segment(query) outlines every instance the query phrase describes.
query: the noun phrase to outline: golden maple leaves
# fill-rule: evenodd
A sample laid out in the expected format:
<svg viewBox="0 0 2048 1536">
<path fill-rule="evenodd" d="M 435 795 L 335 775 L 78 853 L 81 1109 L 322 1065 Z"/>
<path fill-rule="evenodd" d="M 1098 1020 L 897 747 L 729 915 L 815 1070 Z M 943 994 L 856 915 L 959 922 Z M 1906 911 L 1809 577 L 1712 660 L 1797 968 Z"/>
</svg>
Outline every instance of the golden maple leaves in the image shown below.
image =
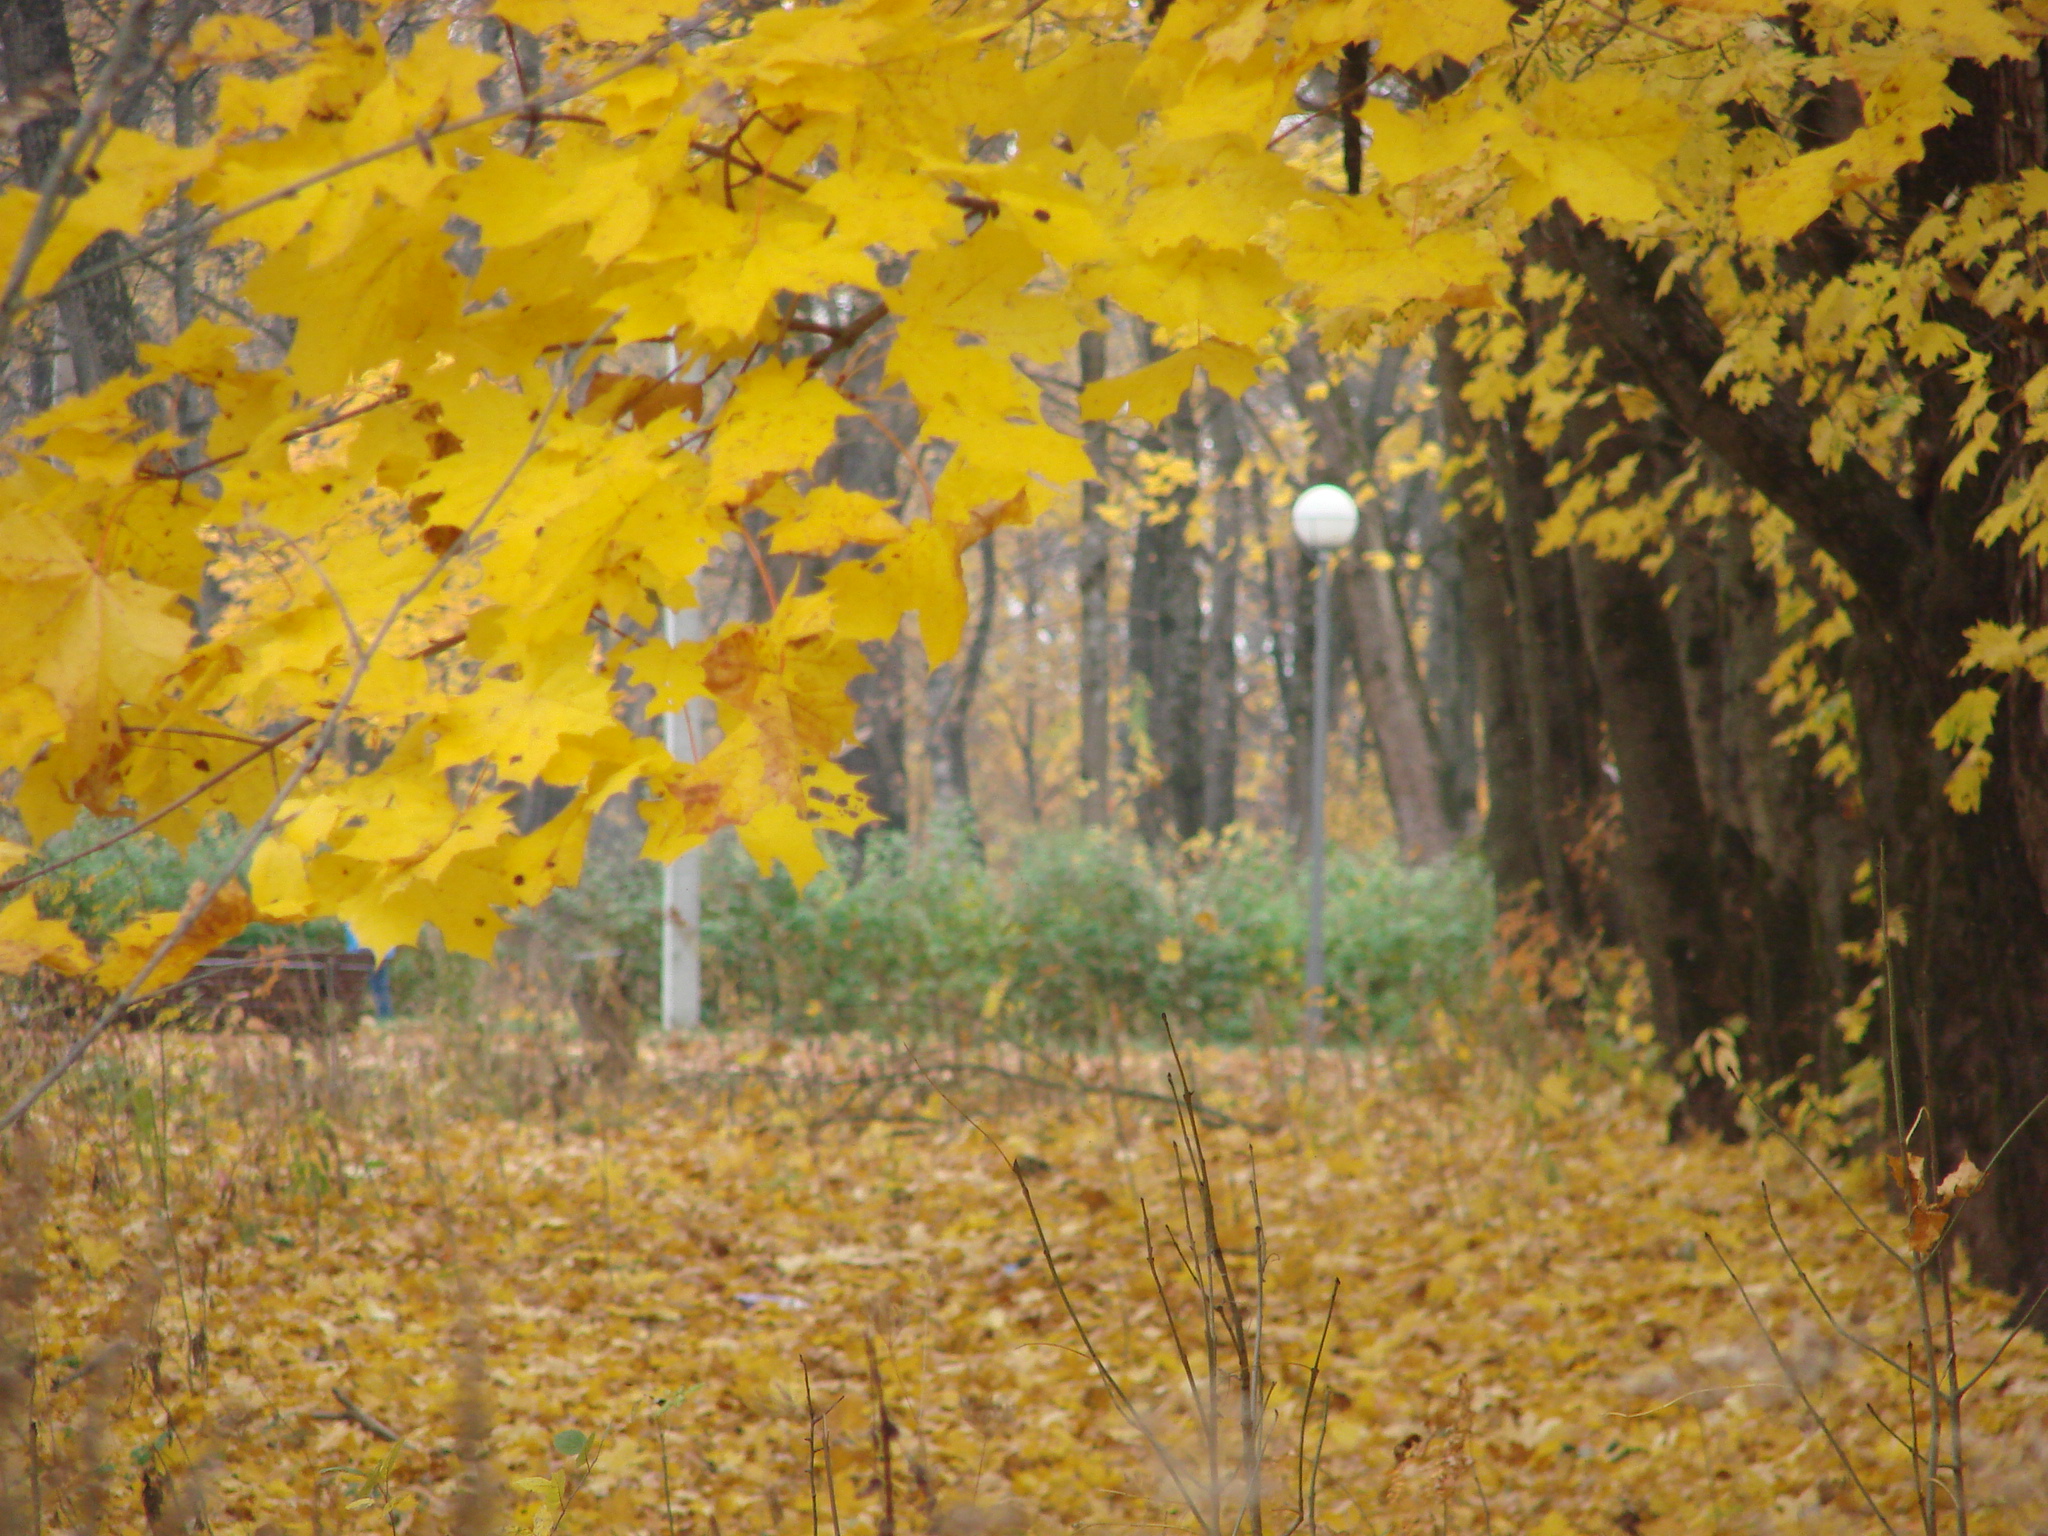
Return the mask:
<svg viewBox="0 0 2048 1536">
<path fill-rule="evenodd" d="M 1942 61 L 2010 51 L 2010 26 L 1989 6 L 1900 4 L 1896 20 L 1929 45 L 1895 59 L 1856 55 L 1872 116 L 1831 159 L 1733 166 L 1708 154 L 1729 91 L 1783 87 L 1684 63 L 1759 26 L 1747 0 L 1697 0 L 1645 31 L 1576 5 L 1524 36 L 1505 0 L 1353 0 L 1323 5 L 1181 0 L 1148 32 L 1122 6 L 868 1 L 700 19 L 684 47 L 657 6 L 504 0 L 496 13 L 545 44 L 543 75 L 519 77 L 472 22 L 424 28 L 389 50 L 376 26 L 306 40 L 255 17 L 213 16 L 194 29 L 177 67 L 217 72 L 214 132 L 193 147 L 119 129 L 20 280 L 46 292 L 85 243 L 114 228 L 162 242 L 174 191 L 204 210 L 199 236 L 237 252 L 240 301 L 290 325 L 286 348 L 208 320 L 148 354 L 149 370 L 22 424 L 0 506 L 0 760 L 38 837 L 84 806 L 148 813 L 207 779 L 204 730 L 255 740 L 348 706 L 344 727 L 296 739 L 347 743 L 306 778 L 256 862 L 256 904 L 280 917 L 339 910 L 381 947 L 410 940 L 427 919 L 479 949 L 515 907 L 572 874 L 594 806 L 635 781 L 658 787 L 647 851 L 666 857 L 724 825 L 798 871 L 816 867 L 815 830 L 858 820 L 858 792 L 830 762 L 851 727 L 845 696 L 860 650 L 915 612 L 934 662 L 956 647 L 967 614 L 959 554 L 999 521 L 1028 519 L 1092 471 L 1075 438 L 1047 422 L 1041 382 L 1111 301 L 1154 325 L 1168 355 L 1085 391 L 1087 416 L 1168 414 L 1196 373 L 1236 391 L 1273 355 L 1294 305 L 1333 337 L 1495 302 L 1521 222 L 1557 200 L 1625 230 L 1724 204 L 1759 238 L 1887 173 L 1946 112 Z M 1362 104 L 1371 139 L 1365 186 L 1351 198 L 1295 89 L 1361 37 L 1394 70 L 1517 54 L 1426 106 L 1383 91 Z M 715 548 L 829 563 L 811 591 L 763 591 L 772 615 L 682 651 L 645 641 L 660 604 L 683 604 Z M 725 738 L 687 765 L 618 723 L 629 680 L 656 681 L 665 707 L 708 692 Z M 908 493 L 889 501 L 817 479 L 818 460 L 853 424 L 890 438 Z M 130 406 L 142 384 L 205 389 L 214 409 L 201 443 L 141 425 Z M 262 806 L 262 769 L 212 786 L 169 830 Z M 535 780 L 577 792 L 545 830 L 516 831 L 503 802 Z M 209 558 L 232 598 L 202 633 L 192 622 Z M 38 210 L 22 189 L 0 195 L 0 232 L 27 237 Z M 1600 43 L 1591 69 L 1551 69 L 1556 50 Z M 883 406 L 915 417 L 909 438 L 882 428 Z"/>
</svg>

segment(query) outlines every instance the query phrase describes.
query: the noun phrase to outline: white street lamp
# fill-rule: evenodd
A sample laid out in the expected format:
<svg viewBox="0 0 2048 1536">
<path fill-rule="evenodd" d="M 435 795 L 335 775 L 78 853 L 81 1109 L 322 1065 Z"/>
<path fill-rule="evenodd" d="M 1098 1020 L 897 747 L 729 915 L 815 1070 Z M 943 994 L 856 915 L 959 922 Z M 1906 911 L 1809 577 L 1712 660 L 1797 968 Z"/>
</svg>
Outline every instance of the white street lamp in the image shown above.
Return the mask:
<svg viewBox="0 0 2048 1536">
<path fill-rule="evenodd" d="M 1359 523 L 1356 500 L 1341 486 L 1320 483 L 1301 492 L 1292 506 L 1292 525 L 1297 537 L 1315 561 L 1317 578 L 1315 605 L 1308 838 L 1311 868 L 1302 1042 L 1311 1049 L 1319 1044 L 1323 1028 L 1325 969 L 1324 915 L 1325 895 L 1325 801 L 1329 721 L 1331 598 L 1335 559 L 1329 557 L 1350 543 Z"/>
</svg>

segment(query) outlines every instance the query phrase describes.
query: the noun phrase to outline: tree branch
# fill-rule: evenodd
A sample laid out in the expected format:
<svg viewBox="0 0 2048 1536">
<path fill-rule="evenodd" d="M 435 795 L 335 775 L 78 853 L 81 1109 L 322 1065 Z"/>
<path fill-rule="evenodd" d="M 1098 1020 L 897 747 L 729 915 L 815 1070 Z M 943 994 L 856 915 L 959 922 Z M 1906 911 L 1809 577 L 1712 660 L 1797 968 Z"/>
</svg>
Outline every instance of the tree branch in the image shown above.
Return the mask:
<svg viewBox="0 0 2048 1536">
<path fill-rule="evenodd" d="M 1531 251 L 1582 277 L 1602 336 L 1680 425 L 1783 512 L 1846 570 L 1868 599 L 1884 607 L 1899 603 L 1911 586 L 1914 567 L 1932 552 L 1932 541 L 1908 498 L 1864 458 L 1852 454 L 1835 470 L 1817 463 L 1810 452 L 1811 413 L 1782 385 L 1766 404 L 1750 412 L 1708 389 L 1706 379 L 1725 349 L 1722 335 L 1689 281 L 1632 254 L 1625 244 L 1558 207 L 1532 232 Z"/>
</svg>

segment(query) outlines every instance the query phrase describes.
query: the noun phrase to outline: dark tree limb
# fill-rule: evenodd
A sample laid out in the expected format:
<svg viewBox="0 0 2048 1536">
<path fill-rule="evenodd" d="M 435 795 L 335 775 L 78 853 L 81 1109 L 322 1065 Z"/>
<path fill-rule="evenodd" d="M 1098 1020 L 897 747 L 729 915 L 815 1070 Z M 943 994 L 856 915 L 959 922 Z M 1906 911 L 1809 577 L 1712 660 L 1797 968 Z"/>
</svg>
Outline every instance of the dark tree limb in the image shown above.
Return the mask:
<svg viewBox="0 0 2048 1536">
<path fill-rule="evenodd" d="M 1866 460 L 1852 454 L 1835 470 L 1816 463 L 1810 450 L 1812 414 L 1784 385 L 1761 407 L 1748 412 L 1708 388 L 1706 379 L 1724 351 L 1724 338 L 1687 278 L 1663 271 L 1663 260 L 1636 257 L 1626 245 L 1560 207 L 1547 216 L 1530 240 L 1535 253 L 1582 278 L 1603 337 L 1679 424 L 1747 482 L 1760 489 L 1849 574 L 1872 602 L 1886 608 L 1906 599 L 1918 565 L 1932 552 L 1932 541 L 1911 500 Z"/>
</svg>

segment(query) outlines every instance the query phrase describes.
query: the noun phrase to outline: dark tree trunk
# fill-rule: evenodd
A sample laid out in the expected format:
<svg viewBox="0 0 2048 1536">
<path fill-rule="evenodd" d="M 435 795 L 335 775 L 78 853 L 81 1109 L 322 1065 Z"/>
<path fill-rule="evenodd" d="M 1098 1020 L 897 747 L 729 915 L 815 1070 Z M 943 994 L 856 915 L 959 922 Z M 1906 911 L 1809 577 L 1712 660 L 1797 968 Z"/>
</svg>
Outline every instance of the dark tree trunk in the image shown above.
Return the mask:
<svg viewBox="0 0 2048 1536">
<path fill-rule="evenodd" d="M 1469 832 L 1478 805 L 1480 781 L 1479 739 L 1476 728 L 1480 708 L 1471 629 L 1456 534 L 1444 520 L 1442 499 L 1435 475 L 1423 474 L 1411 481 L 1404 498 L 1409 503 L 1407 519 L 1422 567 L 1415 584 L 1427 622 L 1422 681 L 1427 714 L 1432 722 L 1443 782 L 1442 801 L 1452 837 L 1461 839 Z M 1443 435 L 1440 421 L 1432 427 L 1439 441 Z"/>
<path fill-rule="evenodd" d="M 1447 322 L 1438 329 L 1435 368 L 1447 447 L 1453 458 L 1470 464 L 1456 490 L 1460 513 L 1452 520 L 1479 715 L 1486 808 L 1482 842 L 1497 898 L 1502 904 L 1519 904 L 1540 888 L 1544 877 L 1532 733 L 1522 695 L 1505 530 L 1495 507 L 1479 494 L 1484 461 L 1473 456 L 1485 450 L 1487 439 L 1463 398 L 1469 367 L 1455 345 L 1455 326 Z"/>
<path fill-rule="evenodd" d="M 995 546 L 996 535 L 993 531 L 982 539 L 979 552 L 982 578 L 975 623 L 966 651 L 930 681 L 939 694 L 932 716 L 931 758 L 934 770 L 934 797 L 936 804 L 960 819 L 978 844 L 970 769 L 969 738 L 973 709 L 986 661 L 997 603 L 999 570 Z"/>
<path fill-rule="evenodd" d="M 1279 532 L 1268 531 L 1262 560 L 1263 588 L 1268 628 L 1268 647 L 1273 667 L 1281 738 L 1285 755 L 1283 781 L 1285 829 L 1297 852 L 1305 852 L 1312 706 L 1310 669 L 1313 643 L 1313 566 L 1283 525 Z"/>
<path fill-rule="evenodd" d="M 1238 685 L 1237 618 L 1241 533 L 1243 522 L 1243 488 L 1233 483 L 1244 458 L 1234 401 L 1220 391 L 1211 391 L 1206 412 L 1213 464 L 1215 520 L 1210 557 L 1211 580 L 1203 655 L 1201 753 L 1204 766 L 1202 827 L 1212 834 L 1219 834 L 1237 818 L 1237 766 L 1241 709 Z"/>
<path fill-rule="evenodd" d="M 0 50 L 9 102 L 40 101 L 44 110 L 22 122 L 17 133 L 23 182 L 31 189 L 38 189 L 58 157 L 66 135 L 78 120 L 79 87 L 62 0 L 7 0 L 0 4 Z M 70 353 L 75 387 L 82 394 L 138 366 L 136 319 L 127 283 L 117 268 L 88 277 L 57 297 L 58 318 Z M 82 274 L 119 258 L 129 249 L 126 238 L 110 231 L 93 240 L 74 261 L 71 271 Z"/>
<path fill-rule="evenodd" d="M 856 707 L 857 743 L 840 757 L 841 765 L 858 779 L 879 821 L 879 830 L 908 831 L 910 820 L 910 805 L 906 719 L 904 702 L 907 679 L 906 645 L 901 635 L 861 646 L 872 670 L 854 679 L 847 690 Z M 863 827 L 859 838 L 863 842 L 871 829 Z"/>
<path fill-rule="evenodd" d="M 1613 924 L 1606 893 L 1596 886 L 1589 842 L 1597 812 L 1608 788 L 1603 768 L 1597 689 L 1581 634 L 1580 618 L 1568 557 L 1562 553 L 1536 554 L 1536 527 L 1551 511 L 1545 464 L 1529 448 L 1516 413 L 1488 430 L 1491 469 L 1500 495 L 1503 562 L 1513 637 L 1511 675 L 1528 737 L 1533 826 L 1545 907 L 1567 937 L 1594 939 L 1610 934 Z"/>
<path fill-rule="evenodd" d="M 1659 583 L 1633 563 L 1602 559 L 1582 542 L 1571 547 L 1571 562 L 1587 643 L 1618 774 L 1623 830 L 1618 883 L 1625 929 L 1649 976 L 1655 1024 L 1666 1053 L 1676 1058 L 1703 1034 L 1742 1012 L 1743 935 L 1731 934 L 1722 912 L 1723 870 L 1715 856 L 1718 829 L 1707 813 L 1692 748 L 1677 652 L 1667 625 Z M 1709 1131 L 1736 1140 L 1735 1101 L 1718 1080 L 1695 1073 L 1674 1116 L 1675 1131 Z"/>
<path fill-rule="evenodd" d="M 1100 477 L 1106 470 L 1108 450 L 1107 428 L 1099 422 L 1086 424 L 1083 437 L 1097 476 L 1082 486 L 1079 588 L 1080 608 L 1079 664 L 1080 776 L 1083 786 L 1082 821 L 1085 826 L 1105 827 L 1109 824 L 1111 744 L 1110 711 L 1111 680 L 1110 530 L 1100 511 L 1106 492 Z M 1106 336 L 1100 331 L 1085 332 L 1080 343 L 1080 373 L 1083 386 L 1104 377 Z"/>
<path fill-rule="evenodd" d="M 1666 608 L 1677 646 L 1701 790 L 1716 834 L 1715 852 L 1724 908 L 1745 925 L 1751 944 L 1743 1054 L 1748 1071 L 1767 1084 L 1795 1074 L 1830 1085 L 1838 1066 L 1833 1015 L 1849 989 L 1842 953 L 1855 865 L 1868 851 L 1833 790 L 1816 772 L 1812 752 L 1777 747 L 1779 728 L 1760 686 L 1780 646 L 1774 588 L 1749 556 L 1746 524 L 1716 529 L 1688 523 L 1678 526 L 1667 576 L 1671 596 Z"/>
<path fill-rule="evenodd" d="M 1129 598 L 1128 641 L 1137 733 L 1149 748 L 1150 774 L 1139 795 L 1139 827 L 1149 843 L 1191 838 L 1202 830 L 1204 794 L 1201 691 L 1203 673 L 1200 574 L 1188 536 L 1192 515 L 1193 486 L 1176 489 L 1166 509 L 1143 518 L 1137 531 Z M 1191 408 L 1186 401 L 1167 423 L 1166 436 L 1174 452 L 1191 463 L 1197 458 L 1197 432 Z"/>
<path fill-rule="evenodd" d="M 1790 386 L 1748 413 L 1708 390 L 1706 378 L 1723 350 L 1722 336 L 1688 281 L 1558 211 L 1542 239 L 1553 260 L 1582 274 L 1603 338 L 1683 428 L 1776 505 L 1857 582 L 1845 668 L 1857 712 L 1863 797 L 1890 873 L 1890 893 L 1911 924 L 1895 997 L 1911 1064 L 1897 1090 L 1911 1105 L 1928 1104 L 1942 1169 L 1963 1153 L 1986 1159 L 2048 1092 L 2048 909 L 2030 845 L 2042 842 L 2032 818 L 2041 792 L 2021 783 L 2020 770 L 2038 771 L 2039 710 L 2007 717 L 2015 748 L 1998 753 L 1975 814 L 1953 813 L 1942 792 L 1951 764 L 1931 745 L 1931 727 L 1955 695 L 1965 627 L 1980 620 L 2036 620 L 2031 581 L 2009 549 L 1980 546 L 1974 535 L 2008 469 L 2021 469 L 2022 446 L 2006 441 L 1997 460 L 1952 490 L 1939 484 L 1955 381 L 1931 371 L 1921 381 L 1925 408 L 1916 427 L 1922 461 L 1938 469 L 1905 491 L 1856 454 L 1830 469 L 1811 457 L 1809 411 Z M 2048 1280 L 2048 1115 L 2015 1133 L 1985 1191 L 1966 1206 L 1960 1224 L 1980 1281 L 2029 1296 Z M 1921 172 L 1942 196 L 2001 165 L 2009 132 L 2042 119 L 2041 78 L 2029 62 L 1956 72 L 1959 83 L 1982 75 L 1976 113 L 1931 136 Z M 2012 390 L 2024 379 L 2030 341 L 2017 336 L 1998 363 L 1996 387 Z"/>
</svg>

